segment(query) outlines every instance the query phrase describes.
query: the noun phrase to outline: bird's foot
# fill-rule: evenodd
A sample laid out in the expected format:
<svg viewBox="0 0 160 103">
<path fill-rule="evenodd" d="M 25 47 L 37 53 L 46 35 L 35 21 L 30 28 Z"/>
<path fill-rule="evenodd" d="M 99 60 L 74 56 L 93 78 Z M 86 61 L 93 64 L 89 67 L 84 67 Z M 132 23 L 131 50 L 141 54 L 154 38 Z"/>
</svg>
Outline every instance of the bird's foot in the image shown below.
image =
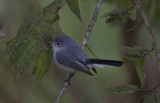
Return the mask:
<svg viewBox="0 0 160 103">
<path fill-rule="evenodd" d="M 68 83 L 68 85 L 72 85 L 71 84 L 69 79 L 67 79 L 63 82 L 66 83 Z"/>
</svg>

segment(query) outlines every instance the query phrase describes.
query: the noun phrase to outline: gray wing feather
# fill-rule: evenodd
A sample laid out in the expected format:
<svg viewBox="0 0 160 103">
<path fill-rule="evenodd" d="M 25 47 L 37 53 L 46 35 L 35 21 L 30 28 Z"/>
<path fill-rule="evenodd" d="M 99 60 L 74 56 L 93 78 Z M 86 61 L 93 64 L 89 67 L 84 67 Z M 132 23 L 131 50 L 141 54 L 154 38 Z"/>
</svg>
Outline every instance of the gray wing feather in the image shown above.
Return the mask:
<svg viewBox="0 0 160 103">
<path fill-rule="evenodd" d="M 56 57 L 58 62 L 64 65 L 72 68 L 79 71 L 86 73 L 90 75 L 92 75 L 90 71 L 89 70 L 89 69 L 86 64 L 85 61 L 87 57 L 83 52 L 79 46 L 79 49 L 76 45 L 73 49 L 73 45 L 72 48 L 68 48 L 70 47 L 65 48 L 65 52 L 64 50 L 61 50 L 56 53 Z M 68 51 L 70 52 L 67 52 Z"/>
</svg>

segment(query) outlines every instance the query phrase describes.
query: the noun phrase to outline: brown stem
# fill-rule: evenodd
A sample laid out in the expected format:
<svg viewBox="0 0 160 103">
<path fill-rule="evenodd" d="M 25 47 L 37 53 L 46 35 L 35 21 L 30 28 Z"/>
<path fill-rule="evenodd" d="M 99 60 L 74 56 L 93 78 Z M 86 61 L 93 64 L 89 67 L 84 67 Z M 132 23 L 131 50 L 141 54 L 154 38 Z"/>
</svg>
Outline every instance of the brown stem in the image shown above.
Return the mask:
<svg viewBox="0 0 160 103">
<path fill-rule="evenodd" d="M 142 16 L 148 32 L 149 33 L 153 48 L 154 48 L 156 55 L 159 63 L 158 67 L 159 65 L 159 70 L 160 68 L 160 55 L 157 44 L 154 37 L 150 23 L 146 14 L 143 8 L 142 7 L 142 6 L 139 0 L 134 0 L 135 5 L 136 5 L 140 12 Z"/>
<path fill-rule="evenodd" d="M 85 49 L 83 48 L 87 45 L 89 37 L 93 28 L 95 22 L 97 18 L 101 5 L 103 1 L 104 0 L 99 0 L 93 15 L 90 23 L 88 27 L 88 29 L 85 37 L 82 43 L 82 47 L 81 45 L 82 49 Z"/>
</svg>

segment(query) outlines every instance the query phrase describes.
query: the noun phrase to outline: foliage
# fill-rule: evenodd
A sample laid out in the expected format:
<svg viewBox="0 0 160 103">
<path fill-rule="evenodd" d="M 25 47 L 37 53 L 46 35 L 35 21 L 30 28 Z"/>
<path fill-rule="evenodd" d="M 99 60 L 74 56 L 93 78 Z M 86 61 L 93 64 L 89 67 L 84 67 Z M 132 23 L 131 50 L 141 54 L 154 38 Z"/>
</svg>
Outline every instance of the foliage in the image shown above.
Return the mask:
<svg viewBox="0 0 160 103">
<path fill-rule="evenodd" d="M 35 77 L 38 79 L 36 80 L 42 80 L 43 76 L 47 73 L 49 68 L 51 64 L 52 56 L 52 51 L 46 50 L 41 50 L 35 64 L 34 69 L 32 74 L 36 76 Z"/>
<path fill-rule="evenodd" d="M 105 0 L 105 1 L 113 4 L 117 6 L 116 7 L 113 11 L 117 11 L 116 15 L 114 16 L 109 16 L 111 15 L 106 16 L 106 19 L 107 23 L 111 22 L 115 20 L 118 20 L 127 19 L 123 16 L 127 15 L 128 15 L 128 16 L 131 20 L 135 20 L 136 18 L 136 8 L 130 9 L 128 9 L 130 12 L 129 14 L 129 12 L 122 16 L 121 13 L 122 15 L 124 11 L 127 10 L 126 8 L 133 8 L 131 7 L 134 3 L 133 4 L 133 0 L 117 0 L 119 1 L 115 0 Z M 160 22 L 160 20 L 157 18 L 160 18 L 159 12 L 160 10 L 160 4 L 159 0 L 144 0 L 146 1 L 141 1 L 143 5 L 143 6 L 148 13 L 148 15 L 152 15 L 152 16 L 148 18 L 150 18 L 152 23 L 156 24 Z M 110 13 L 112 13 L 111 11 Z M 124 10 L 121 10 L 122 9 Z"/>
<path fill-rule="evenodd" d="M 156 98 L 150 97 L 146 97 L 143 102 L 144 103 L 157 103 L 155 99 Z"/>
<path fill-rule="evenodd" d="M 82 19 L 81 18 L 79 6 L 78 0 L 66 0 L 69 7 L 72 12 L 78 17 L 81 22 Z"/>
<path fill-rule="evenodd" d="M 130 84 L 128 85 L 121 86 L 115 87 L 111 87 L 106 89 L 106 92 L 110 94 L 114 94 L 129 93 L 134 93 L 138 91 L 145 91 L 147 92 L 147 96 L 146 93 L 144 97 L 141 97 L 140 102 L 142 98 L 143 99 L 144 99 L 143 103 L 158 103 L 155 100 L 155 98 L 148 96 L 150 93 L 151 92 L 153 92 L 157 87 L 151 90 L 146 90 L 144 89 L 145 83 L 145 71 L 144 73 L 145 67 L 145 62 L 144 60 L 147 56 L 151 58 L 150 59 L 153 59 L 150 57 L 153 57 L 153 52 L 152 54 L 153 49 L 149 50 L 138 47 L 123 47 L 122 50 L 124 51 L 125 55 L 123 58 L 123 62 L 133 61 L 139 78 L 141 83 L 141 87 L 140 88 L 136 86 Z M 159 92 L 158 92 L 153 96 L 157 96 L 158 99 L 159 96 Z"/>
<path fill-rule="evenodd" d="M 37 47 L 39 43 L 36 38 L 39 38 L 45 40 L 52 40 L 54 36 L 55 36 L 61 33 L 61 30 L 58 23 L 59 21 L 58 14 L 51 13 L 54 12 L 59 6 L 60 5 L 55 6 L 55 2 L 53 2 L 52 5 L 49 5 L 48 10 L 44 11 L 38 2 L 37 7 L 32 16 L 27 19 L 20 27 L 19 29 L 16 37 L 9 41 L 6 49 L 4 53 L 4 59 L 6 66 L 6 68 L 10 68 L 13 65 L 15 69 L 16 81 L 23 73 L 33 61 L 36 57 L 35 55 L 38 51 Z M 48 50 L 51 50 L 52 48 L 48 46 Z M 49 10 L 53 11 L 49 13 L 48 12 Z M 57 1 L 56 3 L 58 4 Z"/>
<path fill-rule="evenodd" d="M 135 93 L 138 89 L 138 87 L 134 85 L 128 84 L 130 85 L 126 85 L 114 87 L 106 88 L 105 91 L 110 94 L 114 94 L 115 96 L 115 94 L 128 93 Z"/>
<path fill-rule="evenodd" d="M 137 59 L 135 62 L 135 67 L 139 78 L 141 82 L 141 87 L 143 88 L 145 84 L 145 76 L 144 71 L 145 67 L 145 63 L 143 59 Z"/>
<path fill-rule="evenodd" d="M 150 59 L 156 58 L 155 57 L 155 53 L 152 53 L 153 49 L 151 50 L 144 49 L 139 47 L 123 47 L 123 51 L 125 54 L 125 55 L 122 60 L 123 60 L 123 62 L 133 61 L 134 65 L 140 81 L 141 83 L 141 87 L 139 88 L 142 92 L 145 86 L 145 61 L 144 61 L 146 57 L 150 57 Z M 126 17 L 134 21 L 135 21 L 137 17 L 139 18 L 136 11 L 136 7 L 134 4 L 134 0 L 129 1 L 123 0 L 125 1 L 120 1 L 110 0 L 106 2 L 115 3 L 117 3 L 117 8 L 112 11 L 108 13 L 104 14 L 104 17 L 106 17 L 106 23 L 109 23 L 113 21 L 118 20 L 122 21 L 126 20 Z M 150 1 L 151 0 L 145 0 L 147 1 L 142 1 L 143 6 L 147 9 L 149 8 L 148 14 L 151 14 L 152 16 L 152 21 L 156 20 L 156 24 L 158 20 L 159 21 L 160 20 L 154 19 L 160 16 L 156 13 L 159 9 L 159 5 L 160 7 L 158 0 L 154 0 Z M 123 91 L 123 87 L 125 87 L 125 84 L 124 86 L 108 88 L 106 92 L 112 94 L 117 94 L 124 93 Z M 144 99 L 143 103 L 157 103 L 156 98 L 155 100 L 155 96 L 159 95 L 158 94 L 158 93 L 156 93 L 151 96 L 145 95 L 147 96 L 142 97 L 142 99 Z M 149 90 L 151 91 L 145 91 L 148 93 L 153 92 L 153 90 Z M 128 87 L 124 88 L 126 89 L 127 88 L 128 90 Z M 125 9 L 128 8 L 130 9 Z M 131 3 L 128 3 L 129 2 Z M 132 5 L 134 6 L 131 6 Z M 120 7 L 122 8 L 119 8 Z"/>
<path fill-rule="evenodd" d="M 145 63 L 144 60 L 146 56 L 150 56 L 154 54 L 151 54 L 153 50 L 154 49 L 150 50 L 145 49 L 138 47 L 123 47 L 123 52 L 124 50 L 125 56 L 123 57 L 123 61 L 126 62 L 130 60 L 135 62 L 134 63 L 134 64 L 138 75 L 141 82 L 141 87 L 143 88 L 145 84 L 145 75 L 144 71 L 145 67 Z"/>
<path fill-rule="evenodd" d="M 8 42 L 7 47 L 5 50 L 4 55 L 4 60 L 6 69 L 8 69 L 12 67 L 12 65 L 15 69 L 15 76 L 17 81 L 19 77 L 20 77 L 29 66 L 36 58 L 36 54 L 38 51 L 38 46 L 41 42 L 37 40 L 46 41 L 52 41 L 54 37 L 62 33 L 61 29 L 59 25 L 59 21 L 60 19 L 58 13 L 61 8 L 67 3 L 71 11 L 81 20 L 80 11 L 79 7 L 78 0 L 55 0 L 50 4 L 44 8 L 43 9 L 38 1 L 37 6 L 32 15 L 25 20 L 19 28 L 17 34 L 18 35 Z M 45 42 L 44 42 L 47 48 L 47 50 L 41 50 L 35 64 L 34 69 L 32 74 L 39 80 L 42 80 L 43 77 L 47 72 L 50 66 L 52 58 L 52 49 L 50 45 L 52 45 Z"/>
<path fill-rule="evenodd" d="M 135 21 L 136 19 L 136 9 L 133 5 L 132 7 L 128 9 L 124 8 L 117 8 L 112 11 L 108 13 L 104 14 L 104 17 L 106 17 L 106 23 L 109 23 L 113 21 L 118 20 L 123 21 L 121 20 L 125 21 L 122 19 L 126 19 L 125 16 L 128 16 L 131 20 Z"/>
</svg>

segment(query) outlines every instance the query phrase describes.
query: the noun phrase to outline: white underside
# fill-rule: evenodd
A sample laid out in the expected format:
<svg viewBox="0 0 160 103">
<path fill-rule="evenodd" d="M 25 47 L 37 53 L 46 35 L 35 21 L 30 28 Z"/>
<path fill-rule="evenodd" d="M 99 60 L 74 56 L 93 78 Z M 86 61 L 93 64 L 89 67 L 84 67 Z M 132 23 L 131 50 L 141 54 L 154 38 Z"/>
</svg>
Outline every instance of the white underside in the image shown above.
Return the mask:
<svg viewBox="0 0 160 103">
<path fill-rule="evenodd" d="M 59 68 L 69 72 L 75 73 L 76 71 L 76 70 L 69 67 L 65 66 L 57 61 L 56 56 L 56 52 L 54 52 L 53 56 L 54 54 L 54 60 L 56 64 Z"/>
<path fill-rule="evenodd" d="M 102 68 L 107 67 L 116 67 L 114 66 L 102 64 L 92 64 L 96 67 Z"/>
</svg>

